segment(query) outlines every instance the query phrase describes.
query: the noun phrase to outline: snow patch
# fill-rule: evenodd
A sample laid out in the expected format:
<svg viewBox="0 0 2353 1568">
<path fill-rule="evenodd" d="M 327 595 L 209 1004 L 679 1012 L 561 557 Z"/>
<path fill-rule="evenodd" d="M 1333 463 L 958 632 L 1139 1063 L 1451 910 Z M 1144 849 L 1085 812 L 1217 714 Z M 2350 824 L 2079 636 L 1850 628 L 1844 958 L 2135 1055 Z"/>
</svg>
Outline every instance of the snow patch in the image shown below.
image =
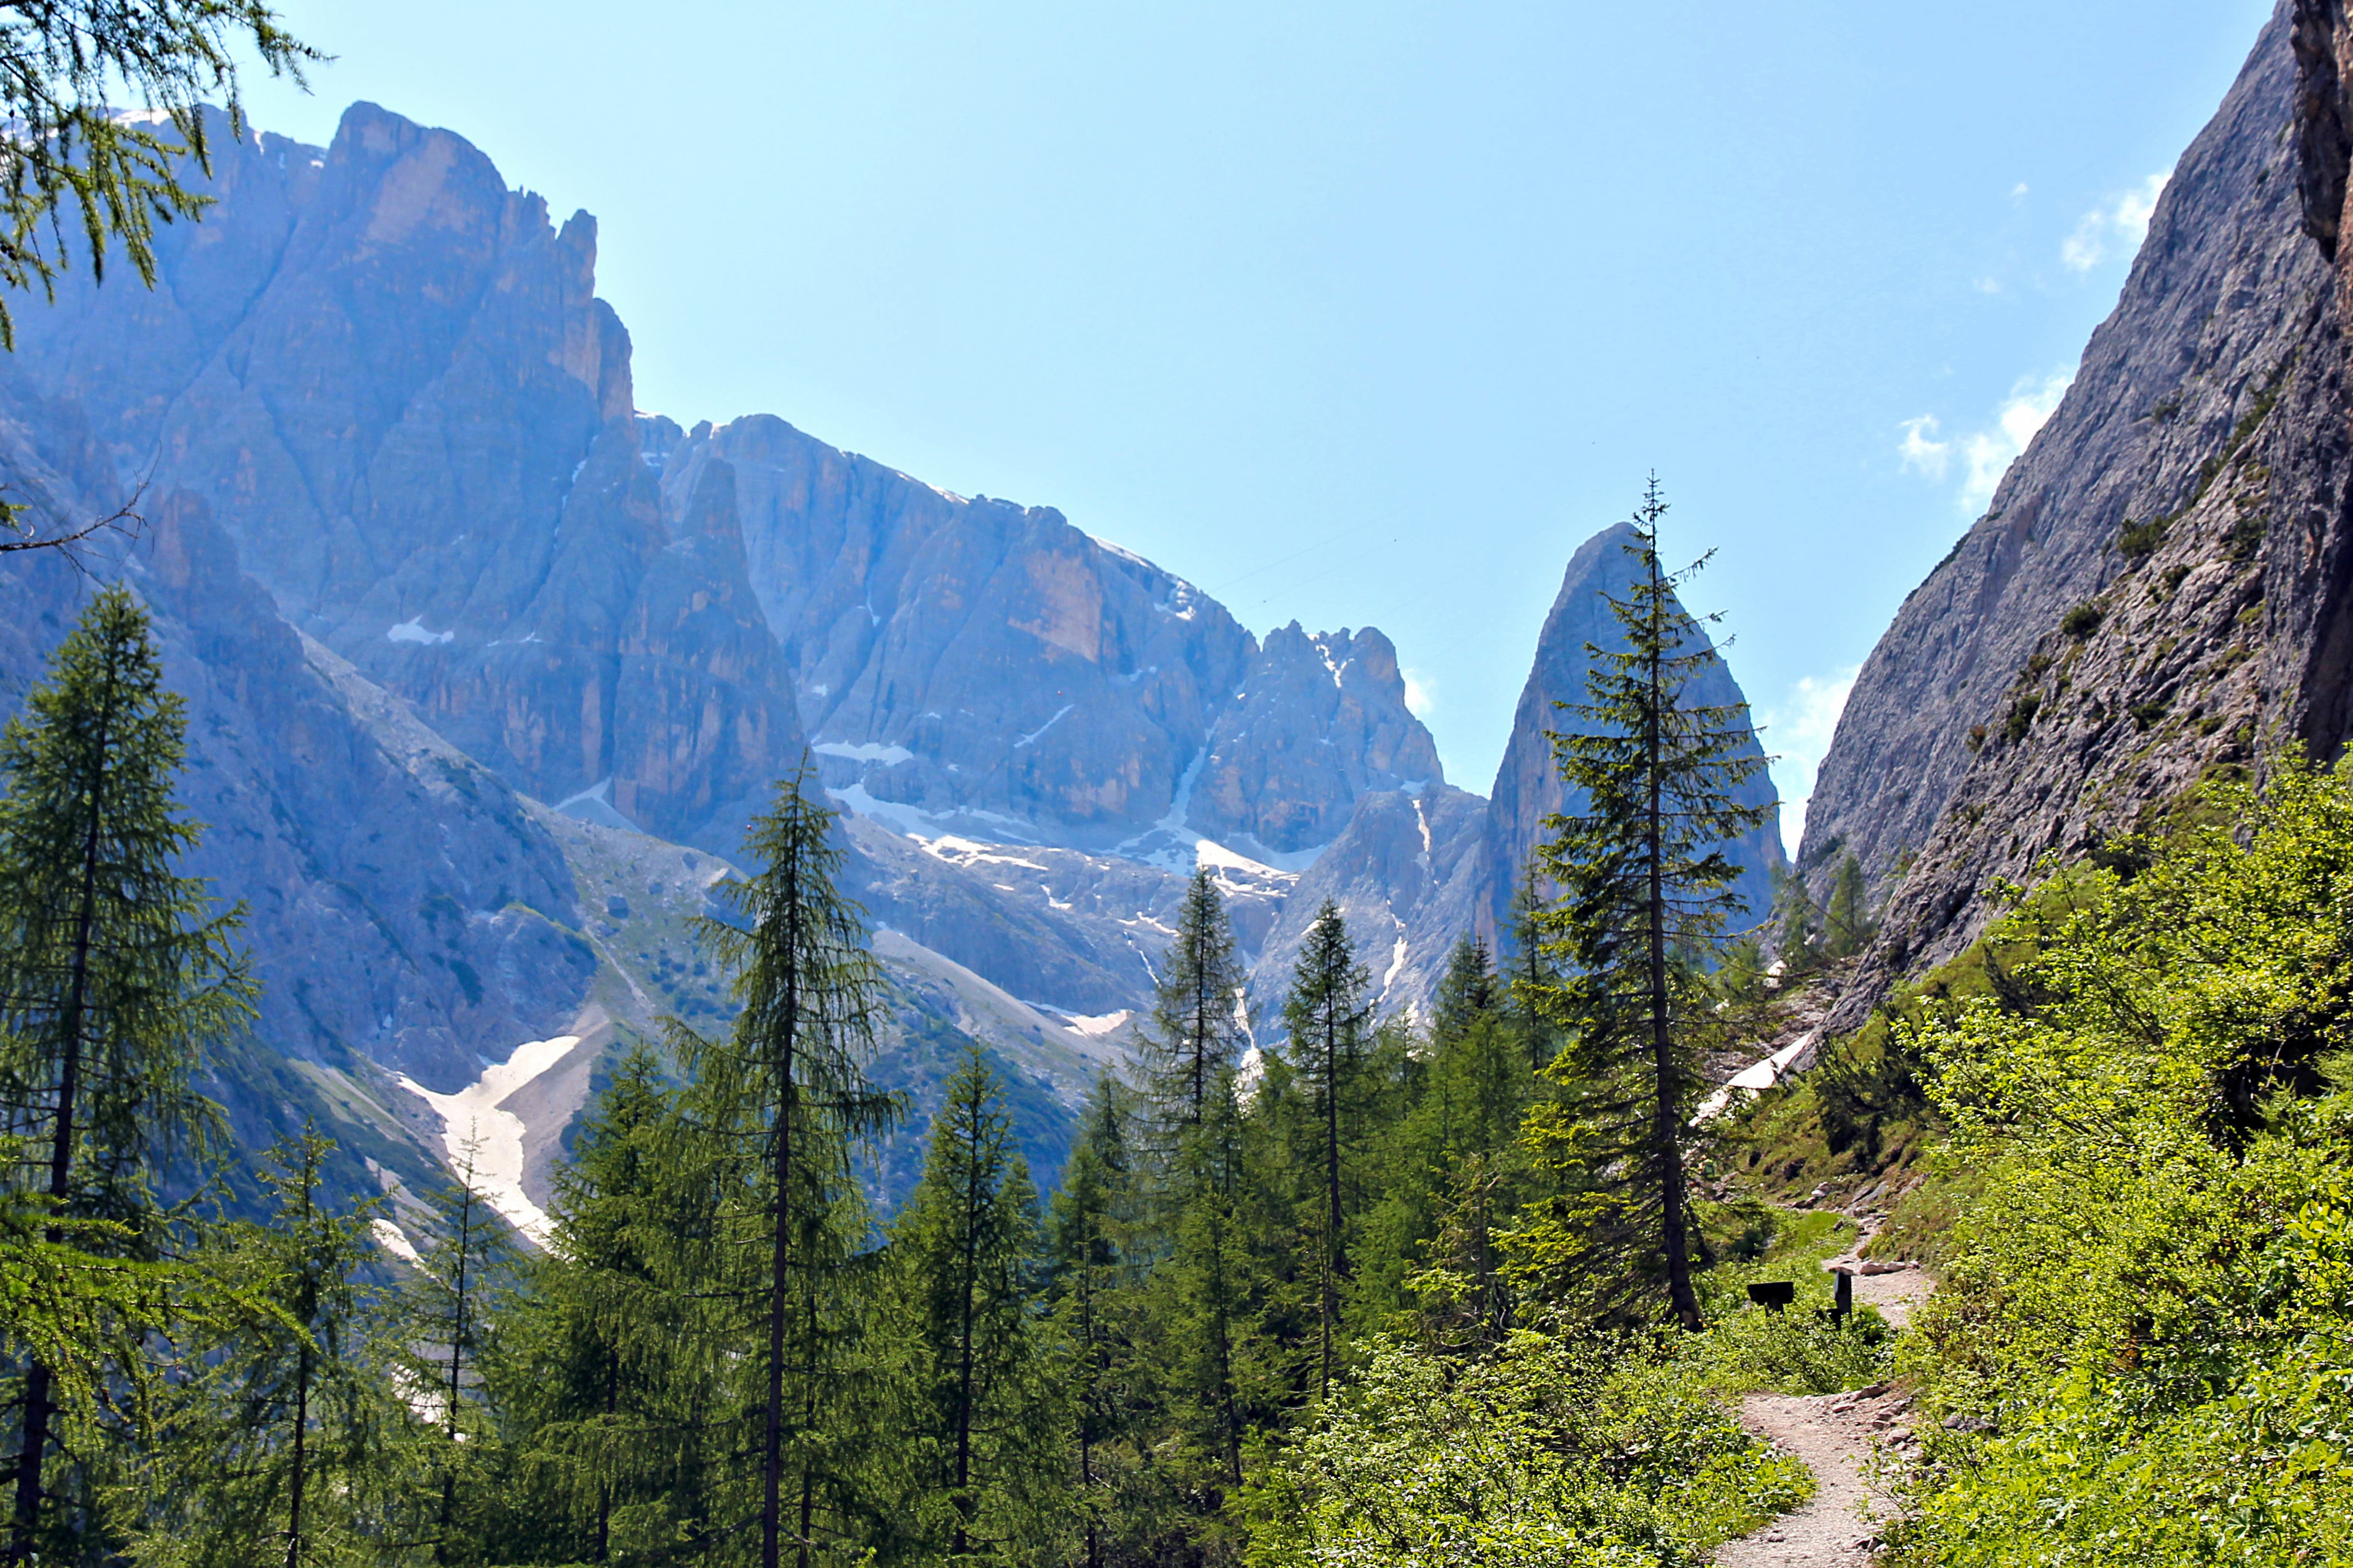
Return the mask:
<svg viewBox="0 0 2353 1568">
<path fill-rule="evenodd" d="M 523 1192 L 524 1138 L 528 1129 L 520 1115 L 502 1108 L 506 1100 L 560 1063 L 581 1044 L 580 1037 L 568 1035 L 521 1044 L 506 1062 L 488 1067 L 475 1083 L 450 1095 L 437 1094 L 401 1074 L 397 1083 L 430 1104 L 444 1123 L 443 1142 L 453 1170 L 466 1158 L 466 1143 L 475 1140 L 473 1181 L 477 1190 L 531 1241 L 543 1247 L 548 1241 L 548 1215 Z"/>
<path fill-rule="evenodd" d="M 391 1220 L 379 1216 L 371 1221 L 371 1229 L 377 1243 L 395 1257 L 412 1266 L 422 1266 L 422 1257 L 403 1230 Z"/>
<path fill-rule="evenodd" d="M 913 753 L 903 746 L 876 742 L 853 743 L 828 742 L 814 744 L 811 749 L 819 754 L 892 766 L 913 760 Z"/>
<path fill-rule="evenodd" d="M 555 805 L 554 808 L 558 813 L 603 826 L 631 832 L 642 831 L 637 826 L 610 804 L 609 794 L 613 782 L 612 776 L 608 775 L 588 788 Z"/>
<path fill-rule="evenodd" d="M 1401 930 L 1394 943 L 1391 961 L 1381 983 L 1381 995 L 1385 997 L 1405 964 L 1409 949 L 1409 940 Z"/>
<path fill-rule="evenodd" d="M 1722 1113 L 1731 1104 L 1736 1094 L 1746 1097 L 1772 1088 L 1784 1078 L 1810 1067 L 1819 1031 L 1810 1031 L 1789 1045 L 1757 1061 L 1736 1074 L 1707 1098 L 1694 1119 L 1694 1125 L 1704 1124 Z"/>
<path fill-rule="evenodd" d="M 1109 1014 L 1094 1016 L 1067 1015 L 1064 1019 L 1066 1026 L 1082 1035 L 1096 1038 L 1110 1034 L 1125 1025 L 1134 1015 L 1133 1010 L 1123 1009 Z"/>
<path fill-rule="evenodd" d="M 396 643 L 409 643 L 431 646 L 448 643 L 454 639 L 454 631 L 432 632 L 422 627 L 421 614 L 408 621 L 391 626 L 385 634 L 387 640 Z"/>
<path fill-rule="evenodd" d="M 1018 750 L 1029 747 L 1073 710 L 1075 704 L 1065 704 L 1037 730 L 1018 737 L 1014 742 L 1013 749 Z"/>
</svg>

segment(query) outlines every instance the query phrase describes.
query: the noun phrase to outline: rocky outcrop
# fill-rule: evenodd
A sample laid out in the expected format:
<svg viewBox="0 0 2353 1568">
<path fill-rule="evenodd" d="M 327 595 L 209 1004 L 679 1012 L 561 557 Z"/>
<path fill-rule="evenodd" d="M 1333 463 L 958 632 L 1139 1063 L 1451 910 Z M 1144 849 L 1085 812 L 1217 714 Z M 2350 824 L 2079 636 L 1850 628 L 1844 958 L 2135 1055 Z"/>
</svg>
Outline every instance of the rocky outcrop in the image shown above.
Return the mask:
<svg viewBox="0 0 2353 1568">
<path fill-rule="evenodd" d="M 1609 596 L 1623 598 L 1632 584 L 1633 559 L 1625 547 L 1634 535 L 1622 522 L 1593 535 L 1575 552 L 1540 636 L 1535 661 L 1515 710 L 1514 727 L 1490 798 L 1482 870 L 1472 918 L 1492 931 L 1504 921 L 1514 889 L 1526 878 L 1539 846 L 1546 837 L 1546 818 L 1581 808 L 1560 776 L 1551 737 L 1580 722 L 1562 707 L 1588 700 L 1587 678 L 1593 665 L 1590 648 L 1622 648 L 1625 637 L 1607 602 Z M 1726 849 L 1743 874 L 1734 889 L 1760 920 L 1772 902 L 1772 872 L 1785 862 L 1777 814 Z M 1723 659 L 1713 657 L 1690 680 L 1683 699 L 1692 705 L 1745 707 L 1745 697 Z M 1777 795 L 1762 766 L 1763 748 L 1753 737 L 1736 754 L 1760 763 L 1752 778 L 1735 791 L 1736 798 L 1752 806 L 1770 807 Z"/>
<path fill-rule="evenodd" d="M 1106 849 L 1166 817 L 1218 716 L 1250 666 L 1256 644 L 1225 610 L 1178 577 L 1078 531 L 1053 510 L 954 495 L 804 435 L 778 418 L 755 416 L 682 433 L 668 421 L 647 421 L 646 450 L 660 463 L 664 512 L 676 525 L 717 488 L 728 492 L 757 600 L 796 684 L 800 707 L 834 787 L 995 837 L 1012 835 Z"/>
<path fill-rule="evenodd" d="M 583 213 L 554 228 L 538 197 L 508 190 L 489 161 L 460 139 L 361 103 L 347 112 L 329 149 L 218 132 L 213 208 L 158 237 L 158 289 L 73 282 L 54 309 L 25 310 L 19 352 L 0 361 L 0 402 L 41 442 L 72 432 L 91 501 L 184 491 L 206 503 L 290 622 L 414 704 L 437 731 L 518 788 L 554 801 L 593 790 L 624 816 L 664 836 L 732 846 L 747 804 L 802 746 L 789 674 L 764 625 L 725 493 L 693 494 L 667 519 L 655 473 L 642 461 L 631 405 L 628 335 L 594 292 L 595 221 Z"/>
<path fill-rule="evenodd" d="M 1258 853 L 1286 857 L 1330 844 L 1368 791 L 1418 790 L 1444 781 L 1433 739 L 1407 706 L 1404 680 L 1394 646 L 1377 629 L 1308 634 L 1295 621 L 1270 635 L 1232 701 L 1219 717 L 1189 799 L 1189 821 L 1208 834 Z"/>
<path fill-rule="evenodd" d="M 2346 28 L 2335 5 L 2311 3 L 2276 12 L 2215 118 L 2179 161 L 2114 314 L 2094 335 L 2071 391 L 1997 490 L 1992 508 L 1908 600 L 1859 677 L 1810 805 L 1804 864 L 1818 868 L 1852 848 L 1892 892 L 1886 927 L 1831 1025 L 1852 1027 L 1894 978 L 1957 952 L 1991 914 L 1978 892 L 1998 877 L 2030 881 L 2048 858 L 2082 856 L 2116 832 L 2145 825 L 2192 784 L 2221 770 L 2258 770 L 2289 741 L 2334 757 L 2352 725 L 2353 597 L 2343 289 L 2330 265 L 2344 202 Z"/>
</svg>

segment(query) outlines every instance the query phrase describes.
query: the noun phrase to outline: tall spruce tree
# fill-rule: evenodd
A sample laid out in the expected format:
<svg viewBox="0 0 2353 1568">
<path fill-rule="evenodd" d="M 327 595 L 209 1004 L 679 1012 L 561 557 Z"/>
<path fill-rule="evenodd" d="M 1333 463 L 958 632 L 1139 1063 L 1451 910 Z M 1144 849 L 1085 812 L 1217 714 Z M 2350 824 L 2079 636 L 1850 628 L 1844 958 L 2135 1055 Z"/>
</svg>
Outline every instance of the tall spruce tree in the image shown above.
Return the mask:
<svg viewBox="0 0 2353 1568">
<path fill-rule="evenodd" d="M 1244 1035 L 1240 1011 L 1245 976 L 1237 958 L 1228 913 L 1219 882 L 1208 867 L 1195 870 L 1180 909 L 1176 934 L 1162 962 L 1150 1030 L 1144 1040 L 1147 1089 L 1165 1123 L 1171 1128 L 1199 1123 L 1220 1069 L 1231 1065 Z"/>
<path fill-rule="evenodd" d="M 1532 879 L 1524 879 L 1513 892 L 1508 917 L 1509 942 L 1504 985 L 1526 1037 L 1531 1071 L 1542 1069 L 1553 1052 L 1549 1012 L 1543 1000 L 1549 994 L 1554 976 L 1545 955 L 1545 934 L 1540 918 L 1545 906 L 1535 894 Z"/>
<path fill-rule="evenodd" d="M 1583 809 L 1551 819 L 1538 867 L 1566 891 L 1562 904 L 1540 916 L 1546 949 L 1563 963 L 1565 976 L 1543 994 L 1573 1034 L 1549 1070 L 1573 1096 L 1575 1138 L 1556 1152 L 1571 1152 L 1592 1212 L 1615 1234 L 1587 1263 L 1607 1272 L 1640 1260 L 1663 1282 L 1670 1312 L 1689 1330 L 1703 1326 L 1692 1281 L 1683 1148 L 1685 1105 L 1698 1077 L 1697 1056 L 1709 1016 L 1694 970 L 1715 955 L 1727 921 L 1744 909 L 1725 844 L 1763 823 L 1771 808 L 1741 805 L 1733 793 L 1764 768 L 1745 707 L 1694 701 L 1690 684 L 1718 657 L 1674 594 L 1706 561 L 1672 574 L 1661 566 L 1657 529 L 1667 509 L 1653 478 L 1632 523 L 1633 581 L 1624 596 L 1605 595 L 1625 643 L 1614 651 L 1588 644 L 1588 700 L 1562 706 L 1577 722 L 1554 737 L 1561 773 Z"/>
<path fill-rule="evenodd" d="M 820 1423 L 831 1408 L 817 1381 L 826 1374 L 817 1332 L 826 1287 L 818 1277 L 846 1268 L 847 1147 L 893 1122 L 900 1101 L 877 1090 L 865 1075 L 881 1005 L 881 972 L 869 950 L 862 911 L 839 889 L 843 858 L 812 762 L 806 756 L 750 827 L 745 855 L 758 869 L 749 880 L 727 883 L 723 894 L 739 923 L 706 918 L 698 926 L 703 942 L 730 973 L 738 1013 L 724 1038 L 709 1040 L 674 1019 L 665 1021 L 672 1042 L 697 1081 L 691 1102 L 703 1132 L 751 1152 L 757 1180 L 736 1189 L 741 1211 L 729 1217 L 730 1232 L 764 1254 L 757 1395 L 758 1525 L 763 1568 L 778 1568 L 789 1538 L 797 1562 L 807 1563 L 815 1545 L 786 1512 L 809 1521 L 820 1494 L 845 1485 Z"/>
<path fill-rule="evenodd" d="M 165 689 L 145 614 L 124 589 L 100 592 L 51 659 L 49 675 L 0 742 L 0 1106 L 26 1161 L 5 1174 L 11 1188 L 37 1194 L 47 1248 L 85 1243 L 152 1257 L 161 1241 L 154 1184 L 159 1161 L 178 1141 L 200 1139 L 217 1113 L 189 1085 L 206 1046 L 246 1024 L 256 992 L 234 941 L 241 912 L 216 913 L 204 883 L 174 870 L 202 830 L 180 812 L 172 787 L 185 752 L 185 703 Z M 37 1356 L 22 1371 L 8 1561 L 19 1563 L 62 1547 L 69 1522 L 54 1517 L 47 1480 L 59 1392 L 55 1366 Z"/>
<path fill-rule="evenodd" d="M 485 1372 L 526 1456 L 525 1472 L 546 1496 L 533 1510 L 564 1543 L 560 1557 L 599 1562 L 711 1538 L 714 1473 L 723 1462 L 704 1416 L 721 1403 L 729 1356 L 708 1323 L 731 1285 L 712 1265 L 718 1194 L 728 1176 L 724 1150 L 692 1135 L 654 1056 L 640 1047 L 623 1057 L 578 1132 L 571 1159 L 557 1169 L 550 1247 L 527 1266 L 527 1289 L 501 1306 L 501 1355 Z"/>
<path fill-rule="evenodd" d="M 162 1568 L 247 1568 L 280 1542 L 285 1568 L 373 1562 L 396 1553 L 417 1522 L 407 1483 L 414 1456 L 414 1416 L 396 1396 L 382 1331 L 381 1291 L 368 1281 L 377 1261 L 372 1229 L 383 1200 L 339 1206 L 324 1190 L 325 1167 L 335 1144 L 307 1126 L 272 1147 L 258 1178 L 273 1201 L 269 1221 L 230 1226 L 217 1265 L 250 1283 L 264 1310 L 197 1337 L 158 1397 L 159 1408 L 137 1465 L 135 1495 L 121 1511 L 133 1522 L 135 1560 Z"/>
<path fill-rule="evenodd" d="M 1348 1275 L 1346 1221 L 1343 1175 L 1345 1142 L 1352 1132 L 1350 1100 L 1367 1042 L 1371 1011 L 1364 994 L 1370 977 L 1356 957 L 1344 918 L 1335 902 L 1325 900 L 1295 961 L 1293 984 L 1283 1008 L 1292 1060 L 1308 1089 L 1316 1119 L 1321 1184 L 1319 1396 L 1328 1396 L 1333 1372 L 1342 1284 Z"/>
<path fill-rule="evenodd" d="M 1068 1360 L 1079 1521 L 1087 1568 L 1103 1568 L 1108 1539 L 1121 1534 L 1121 1504 L 1134 1501 L 1129 1483 L 1145 1443 L 1136 1442 L 1151 1405 L 1131 1339 L 1142 1268 L 1143 1232 L 1136 1173 L 1129 1142 L 1125 1089 L 1115 1077 L 1106 1073 L 1096 1084 L 1086 1119 L 1050 1205 L 1048 1239 L 1054 1317 Z"/>
<path fill-rule="evenodd" d="M 1460 1037 L 1472 1023 L 1493 1013 L 1500 1005 L 1502 988 L 1484 936 L 1467 935 L 1460 939 L 1451 951 L 1435 996 L 1430 1031 L 1432 1048 L 1442 1048 L 1446 1043 Z"/>
<path fill-rule="evenodd" d="M 902 1426 L 916 1487 L 903 1515 L 918 1531 L 915 1555 L 1013 1563 L 1037 1562 L 1059 1523 L 1060 1409 L 1031 1301 L 1041 1254 L 1036 1196 L 1006 1114 L 997 1078 L 976 1045 L 947 1085 L 932 1129 L 923 1174 L 891 1231 L 896 1287 L 893 1339 L 904 1348 L 908 1409 Z"/>
</svg>

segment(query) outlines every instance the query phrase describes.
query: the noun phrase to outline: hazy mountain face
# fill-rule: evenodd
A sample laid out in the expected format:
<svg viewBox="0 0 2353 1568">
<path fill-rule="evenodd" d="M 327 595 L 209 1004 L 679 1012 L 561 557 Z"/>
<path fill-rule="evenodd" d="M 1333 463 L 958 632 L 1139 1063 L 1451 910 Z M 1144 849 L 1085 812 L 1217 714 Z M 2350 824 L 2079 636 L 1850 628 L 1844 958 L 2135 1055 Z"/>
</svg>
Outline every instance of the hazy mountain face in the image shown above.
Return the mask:
<svg viewBox="0 0 2353 1568">
<path fill-rule="evenodd" d="M 328 148 L 220 134 L 213 208 L 161 237 L 159 286 L 68 284 L 55 307 L 24 305 L 19 352 L 0 361 L 0 456 L 16 487 L 60 518 L 87 518 L 134 500 L 150 522 L 136 545 L 91 558 L 93 574 L 132 581 L 155 613 L 175 684 L 192 699 L 191 806 L 213 828 L 197 868 L 249 907 L 265 1016 L 220 1086 L 251 1131 L 315 1114 L 391 1172 L 423 1174 L 463 1106 L 520 1150 L 513 1204 L 544 1203 L 547 1168 L 609 1045 L 669 1013 L 717 1027 L 728 1004 L 691 936 L 750 814 L 807 747 L 847 820 L 855 885 L 878 923 L 906 1020 L 884 1044 L 919 1105 L 959 1039 L 981 1037 L 1021 1074 L 1035 1153 L 1053 1163 L 1071 1105 L 1145 1008 L 1185 878 L 1207 864 L 1226 886 L 1261 1016 L 1271 1016 L 1301 931 L 1327 896 L 1345 910 L 1386 1012 L 1425 1002 L 1453 939 L 1499 909 L 1546 812 L 1551 701 L 1581 696 L 1582 657 L 1618 555 L 1597 540 L 1577 556 L 1541 647 L 1495 805 L 1445 784 L 1430 734 L 1409 709 L 1397 649 L 1375 628 L 1254 637 L 1193 585 L 1035 507 L 953 495 L 762 416 L 687 428 L 633 408 L 627 331 L 594 293 L 595 221 L 577 214 L 560 226 L 461 139 L 360 104 Z M 0 562 L 0 679 L 20 695 L 79 605 L 83 582 L 57 562 Z"/>
</svg>

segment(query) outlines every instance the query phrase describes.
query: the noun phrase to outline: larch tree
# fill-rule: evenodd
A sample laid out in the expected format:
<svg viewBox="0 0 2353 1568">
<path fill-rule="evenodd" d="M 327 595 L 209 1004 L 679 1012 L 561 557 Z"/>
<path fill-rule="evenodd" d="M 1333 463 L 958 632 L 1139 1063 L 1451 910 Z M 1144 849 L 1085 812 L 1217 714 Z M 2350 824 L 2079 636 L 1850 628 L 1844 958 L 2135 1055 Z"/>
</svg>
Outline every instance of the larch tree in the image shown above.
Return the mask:
<svg viewBox="0 0 2353 1568">
<path fill-rule="evenodd" d="M 1695 1331 L 1703 1323 L 1691 1277 L 1683 1127 L 1709 1013 L 1699 974 L 1717 952 L 1727 921 L 1746 910 L 1726 844 L 1764 822 L 1771 807 L 1742 805 L 1734 794 L 1766 767 L 1745 707 L 1695 701 L 1692 683 L 1718 656 L 1674 594 L 1706 561 L 1675 574 L 1662 568 L 1657 529 L 1667 508 L 1653 479 L 1633 520 L 1633 579 L 1624 596 L 1604 595 L 1624 639 L 1616 650 L 1591 646 L 1587 701 L 1562 705 L 1575 723 L 1553 737 L 1560 771 L 1580 809 L 1550 819 L 1538 866 L 1566 894 L 1539 921 L 1562 976 L 1540 994 L 1566 1028 L 1567 1045 L 1547 1070 L 1569 1096 L 1564 1114 L 1537 1121 L 1538 1142 L 1550 1133 L 1556 1164 L 1572 1164 L 1587 1189 L 1574 1211 L 1590 1216 L 1586 1279 L 1608 1296 L 1627 1278 L 1662 1279 L 1672 1317 Z"/>
<path fill-rule="evenodd" d="M 431 1410 L 436 1439 L 429 1451 L 436 1494 L 430 1532 L 434 1562 L 449 1563 L 460 1543 L 461 1504 L 471 1501 L 466 1493 L 487 1469 L 494 1425 L 484 1396 L 483 1363 L 490 1354 L 495 1322 L 489 1307 L 512 1277 L 516 1262 L 511 1228 L 485 1194 L 478 1164 L 480 1140 L 470 1132 L 458 1150 L 450 1182 L 432 1192 L 433 1234 L 409 1282 L 403 1311 L 407 1359 L 401 1379 L 417 1391 L 419 1405 Z"/>
<path fill-rule="evenodd" d="M 20 1162 L 7 1173 L 8 1185 L 39 1208 L 43 1247 L 79 1246 L 153 1257 L 162 1219 L 153 1187 L 160 1162 L 176 1144 L 202 1139 L 218 1113 L 190 1087 L 206 1047 L 247 1024 L 256 992 L 234 940 L 241 912 L 216 910 L 205 884 L 174 869 L 202 831 L 179 810 L 173 787 L 185 752 L 185 703 L 164 689 L 161 665 L 142 609 L 119 587 L 98 594 L 52 658 L 49 674 L 0 742 L 0 1103 Z M 29 1562 L 66 1522 L 53 1519 L 47 1479 L 60 1391 L 55 1364 L 36 1355 L 22 1370 L 9 1562 Z"/>
<path fill-rule="evenodd" d="M 882 974 L 870 950 L 862 910 L 840 890 L 844 858 L 810 758 L 777 784 L 771 807 L 753 821 L 744 850 L 754 875 L 723 886 L 733 919 L 704 918 L 698 928 L 704 945 L 728 972 L 738 1012 L 726 1036 L 710 1040 L 674 1019 L 665 1021 L 672 1045 L 697 1082 L 689 1104 L 704 1134 L 742 1149 L 754 1174 L 737 1192 L 741 1212 L 724 1218 L 730 1233 L 765 1256 L 758 1298 L 758 1527 L 763 1568 L 779 1568 L 788 1539 L 799 1563 L 814 1550 L 807 1528 L 819 1494 L 842 1479 L 819 1473 L 828 1448 L 819 1429 L 821 1348 L 812 1337 L 824 1288 L 818 1276 L 846 1267 L 843 1205 L 852 1201 L 846 1149 L 893 1123 L 901 1102 L 873 1087 L 866 1073 L 881 1010 Z"/>
<path fill-rule="evenodd" d="M 1847 958 L 1867 947 L 1877 931 L 1869 909 L 1866 879 L 1858 858 L 1851 850 L 1841 861 L 1834 875 L 1831 895 L 1824 915 L 1824 952 L 1832 959 Z"/>
<path fill-rule="evenodd" d="M 923 1174 L 892 1228 L 895 1315 L 891 1336 L 904 1348 L 907 1413 L 902 1425 L 916 1459 L 909 1510 L 923 1550 L 950 1560 L 1034 1561 L 1054 1527 L 1060 1480 L 1058 1447 L 1063 1423 L 1031 1299 L 1041 1258 L 1036 1196 L 1005 1111 L 997 1078 L 977 1045 L 947 1085 L 932 1129 Z"/>
<path fill-rule="evenodd" d="M 1296 960 L 1292 987 L 1283 1007 L 1292 1060 L 1309 1091 L 1317 1122 L 1321 1190 L 1320 1394 L 1328 1395 L 1333 1373 L 1340 1289 L 1348 1273 L 1343 1151 L 1350 1132 L 1348 1102 L 1367 1042 L 1372 1013 L 1364 994 L 1370 976 L 1357 960 L 1343 915 L 1329 900 L 1321 908 Z"/>
<path fill-rule="evenodd" d="M 172 1568 L 238 1568 L 254 1562 L 257 1542 L 282 1542 L 284 1568 L 369 1561 L 396 1551 L 411 1521 L 404 1489 L 412 1416 L 395 1394 L 381 1331 L 381 1291 L 367 1281 L 379 1260 L 373 1230 L 384 1200 L 338 1205 L 324 1189 L 326 1164 L 336 1145 L 307 1125 L 271 1148 L 258 1178 L 272 1201 L 269 1222 L 229 1226 L 216 1265 L 249 1282 L 263 1308 L 185 1344 L 138 1462 L 136 1560 Z"/>
</svg>

